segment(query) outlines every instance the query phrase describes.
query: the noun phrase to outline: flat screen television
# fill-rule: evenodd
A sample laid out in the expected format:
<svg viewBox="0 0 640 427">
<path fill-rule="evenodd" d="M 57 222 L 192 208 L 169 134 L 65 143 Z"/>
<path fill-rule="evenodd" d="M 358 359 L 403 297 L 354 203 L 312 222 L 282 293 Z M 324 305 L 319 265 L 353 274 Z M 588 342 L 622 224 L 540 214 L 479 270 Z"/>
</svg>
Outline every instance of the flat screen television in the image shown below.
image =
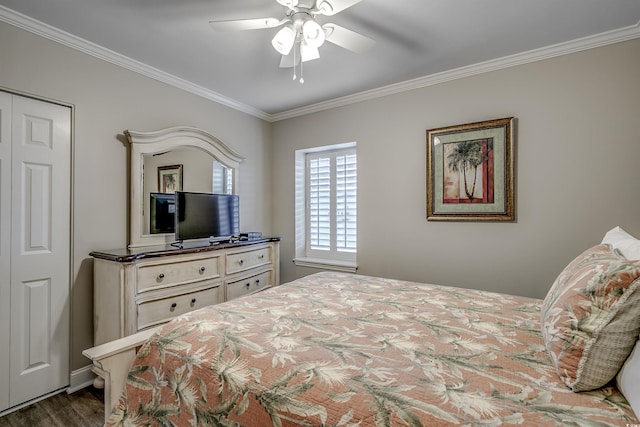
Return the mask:
<svg viewBox="0 0 640 427">
<path fill-rule="evenodd" d="M 175 233 L 175 195 L 168 193 L 150 193 L 150 234 L 171 233 Z"/>
<path fill-rule="evenodd" d="M 211 241 L 222 240 L 240 234 L 239 214 L 239 195 L 187 192 L 177 191 L 175 195 L 175 237 L 177 241 L 196 239 L 207 239 Z"/>
</svg>

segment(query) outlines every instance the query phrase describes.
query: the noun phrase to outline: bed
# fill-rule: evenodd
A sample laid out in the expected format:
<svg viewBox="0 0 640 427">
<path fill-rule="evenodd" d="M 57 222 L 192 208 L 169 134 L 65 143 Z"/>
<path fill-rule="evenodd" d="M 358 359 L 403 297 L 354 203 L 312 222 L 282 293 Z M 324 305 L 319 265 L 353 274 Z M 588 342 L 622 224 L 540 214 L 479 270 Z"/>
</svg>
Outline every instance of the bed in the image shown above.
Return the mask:
<svg viewBox="0 0 640 427">
<path fill-rule="evenodd" d="M 613 244 L 605 243 L 586 250 L 562 271 L 544 300 L 481 291 L 334 272 L 317 273 L 250 296 L 191 312 L 166 324 L 142 345 L 129 371 L 123 393 L 106 425 L 331 426 L 551 425 L 626 426 L 640 423 L 627 399 L 633 388 L 627 385 L 624 395 L 618 385 L 636 381 L 638 369 L 627 365 L 640 331 L 640 298 L 634 290 L 640 282 L 640 262 L 628 261 Z M 623 365 L 628 378 L 620 379 Z"/>
</svg>

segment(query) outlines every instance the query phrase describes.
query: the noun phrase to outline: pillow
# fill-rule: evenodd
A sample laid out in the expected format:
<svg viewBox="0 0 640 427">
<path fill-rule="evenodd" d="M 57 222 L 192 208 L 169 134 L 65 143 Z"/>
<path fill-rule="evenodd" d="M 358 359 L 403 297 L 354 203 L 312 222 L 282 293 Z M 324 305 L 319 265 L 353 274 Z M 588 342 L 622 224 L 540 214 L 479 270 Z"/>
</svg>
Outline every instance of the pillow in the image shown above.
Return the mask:
<svg viewBox="0 0 640 427">
<path fill-rule="evenodd" d="M 636 344 L 616 377 L 617 387 L 626 398 L 637 417 L 640 417 L 640 345 L 637 341 Z"/>
<path fill-rule="evenodd" d="M 640 284 L 640 261 L 628 261 L 609 245 L 597 245 L 585 251 L 574 260 L 560 273 L 544 300 L 542 310 L 542 333 L 546 346 L 560 379 L 573 391 L 585 391 L 602 387 L 614 378 L 633 348 L 640 332 L 640 291 L 635 291 Z"/>
<path fill-rule="evenodd" d="M 635 238 L 620 227 L 617 226 L 607 232 L 604 237 L 601 243 L 604 244 L 611 244 L 614 248 L 619 250 L 627 259 L 634 260 L 640 260 L 640 240 Z"/>
</svg>

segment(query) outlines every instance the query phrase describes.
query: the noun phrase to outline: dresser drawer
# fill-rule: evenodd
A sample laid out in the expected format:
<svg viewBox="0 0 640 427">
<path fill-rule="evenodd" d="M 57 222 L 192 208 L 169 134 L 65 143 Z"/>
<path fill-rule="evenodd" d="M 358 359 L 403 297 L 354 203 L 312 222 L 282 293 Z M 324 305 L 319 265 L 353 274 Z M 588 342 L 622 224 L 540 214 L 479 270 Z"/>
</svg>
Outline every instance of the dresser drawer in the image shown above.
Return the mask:
<svg viewBox="0 0 640 427">
<path fill-rule="evenodd" d="M 226 273 L 231 274 L 247 270 L 253 268 L 270 264 L 273 262 L 273 256 L 271 247 L 262 247 L 262 248 L 238 252 L 230 253 L 226 255 Z"/>
<path fill-rule="evenodd" d="M 206 306 L 217 304 L 222 302 L 222 289 L 219 283 L 209 288 L 188 293 L 155 300 L 148 301 L 138 304 L 138 330 L 169 321 L 174 317 Z"/>
<path fill-rule="evenodd" d="M 273 280 L 273 270 L 269 270 L 259 274 L 226 283 L 226 299 L 227 301 L 246 295 L 265 289 L 274 285 Z"/>
<path fill-rule="evenodd" d="M 214 257 L 191 257 L 157 263 L 139 264 L 137 271 L 137 292 L 143 292 L 153 290 L 163 287 L 172 286 L 178 284 L 202 280 L 212 279 L 220 277 L 220 265 L 221 259 L 218 255 Z"/>
</svg>

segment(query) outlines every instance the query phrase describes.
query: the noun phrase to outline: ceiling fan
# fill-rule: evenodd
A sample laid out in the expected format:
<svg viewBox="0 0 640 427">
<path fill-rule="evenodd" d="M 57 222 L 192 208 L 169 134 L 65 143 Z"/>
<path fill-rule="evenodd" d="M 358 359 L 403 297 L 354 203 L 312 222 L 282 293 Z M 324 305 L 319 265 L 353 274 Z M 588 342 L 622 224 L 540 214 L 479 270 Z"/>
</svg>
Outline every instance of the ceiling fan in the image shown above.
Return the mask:
<svg viewBox="0 0 640 427">
<path fill-rule="evenodd" d="M 375 42 L 368 37 L 333 23 L 325 23 L 321 25 L 316 21 L 317 15 L 332 16 L 362 1 L 363 0 L 275 0 L 285 7 L 285 17 L 281 19 L 273 17 L 231 20 L 210 21 L 211 27 L 217 31 L 228 31 L 261 29 L 281 27 L 272 40 L 272 44 L 275 50 L 282 55 L 280 67 L 294 67 L 294 81 L 296 78 L 295 67 L 301 63 L 319 58 L 319 47 L 326 41 L 356 53 L 363 53 L 372 47 Z M 304 84 L 304 79 L 300 76 L 300 82 Z"/>
</svg>

